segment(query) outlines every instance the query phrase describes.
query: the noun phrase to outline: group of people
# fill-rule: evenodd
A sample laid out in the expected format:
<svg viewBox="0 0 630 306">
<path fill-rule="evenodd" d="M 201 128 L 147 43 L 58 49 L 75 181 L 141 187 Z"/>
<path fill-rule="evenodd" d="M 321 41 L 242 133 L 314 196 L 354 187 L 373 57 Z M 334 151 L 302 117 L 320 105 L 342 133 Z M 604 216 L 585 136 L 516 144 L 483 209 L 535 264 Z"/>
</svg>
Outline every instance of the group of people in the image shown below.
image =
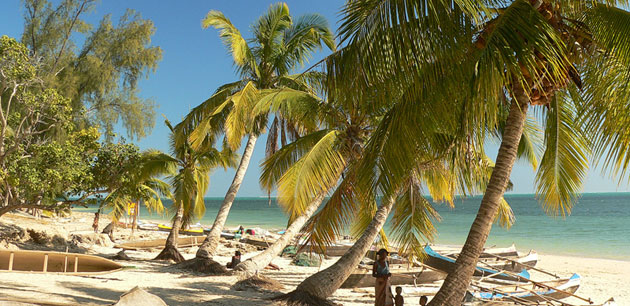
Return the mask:
<svg viewBox="0 0 630 306">
<path fill-rule="evenodd" d="M 404 305 L 404 299 L 402 295 L 402 287 L 396 287 L 396 296 L 393 298 L 390 282 L 391 274 L 389 270 L 389 266 L 387 259 L 389 252 L 385 249 L 380 249 L 377 253 L 378 257 L 373 266 L 372 276 L 376 278 L 375 291 L 376 295 L 375 306 L 387 306 L 391 305 L 400 306 Z M 420 299 L 419 305 L 426 305 L 429 299 L 423 295 Z"/>
</svg>

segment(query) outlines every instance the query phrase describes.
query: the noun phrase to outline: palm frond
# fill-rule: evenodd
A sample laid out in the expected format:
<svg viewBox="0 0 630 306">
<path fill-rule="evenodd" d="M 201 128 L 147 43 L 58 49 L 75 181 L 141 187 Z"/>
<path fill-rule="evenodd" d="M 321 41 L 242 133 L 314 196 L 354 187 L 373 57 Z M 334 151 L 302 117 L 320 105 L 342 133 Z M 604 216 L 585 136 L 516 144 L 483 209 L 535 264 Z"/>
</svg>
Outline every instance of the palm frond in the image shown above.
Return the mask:
<svg viewBox="0 0 630 306">
<path fill-rule="evenodd" d="M 339 146 L 340 142 L 339 137 L 341 133 L 338 131 L 331 131 L 325 135 L 307 152 L 300 157 L 282 176 L 278 181 L 278 201 L 284 210 L 288 212 L 291 218 L 298 216 L 303 212 L 313 199 L 328 191 L 337 184 L 347 163 L 346 159 L 339 150 Z"/>
<path fill-rule="evenodd" d="M 536 186 L 536 192 L 540 199 L 541 204 L 547 213 L 555 215 L 561 214 L 563 216 L 570 214 L 572 206 L 580 192 L 588 171 L 588 161 L 587 157 L 590 153 L 590 145 L 577 122 L 576 110 L 572 101 L 568 99 L 566 93 L 559 92 L 551 104 L 545 127 L 545 137 L 546 149 L 542 158 L 535 182 Z"/>
<path fill-rule="evenodd" d="M 229 48 L 229 52 L 232 56 L 236 65 L 243 72 L 250 72 L 255 75 L 259 75 L 259 69 L 254 56 L 247 43 L 240 32 L 222 12 L 211 10 L 202 21 L 202 27 L 207 28 L 211 26 L 219 30 L 220 36 L 224 43 Z"/>
</svg>

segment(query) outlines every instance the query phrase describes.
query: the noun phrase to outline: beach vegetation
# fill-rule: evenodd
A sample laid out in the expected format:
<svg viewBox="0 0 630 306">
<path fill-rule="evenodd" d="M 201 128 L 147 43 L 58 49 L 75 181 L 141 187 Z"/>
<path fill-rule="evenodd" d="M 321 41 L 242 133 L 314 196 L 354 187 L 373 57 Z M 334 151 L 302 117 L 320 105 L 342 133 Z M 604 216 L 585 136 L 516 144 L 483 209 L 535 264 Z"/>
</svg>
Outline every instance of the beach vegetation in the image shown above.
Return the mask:
<svg viewBox="0 0 630 306">
<path fill-rule="evenodd" d="M 141 152 L 136 145 L 122 142 L 117 143 L 105 143 L 97 153 L 96 161 L 91 168 L 92 177 L 99 178 L 99 185 L 106 185 L 109 192 L 99 202 L 99 211 L 103 208 L 110 210 L 110 214 L 114 222 L 118 222 L 129 207 L 129 203 L 145 206 L 149 212 L 156 212 L 163 215 L 165 209 L 162 202 L 162 198 L 172 198 L 169 184 L 159 178 L 173 173 L 174 169 L 173 164 L 159 163 L 162 153 L 156 150 Z M 136 223 L 132 224 L 132 234 L 135 229 Z"/>
<path fill-rule="evenodd" d="M 0 41 L 0 169 L 1 193 L 0 216 L 8 212 L 21 208 L 50 210 L 55 211 L 67 208 L 70 202 L 62 202 L 57 199 L 64 193 L 85 189 L 85 178 L 89 177 L 90 167 L 89 162 L 99 146 L 97 142 L 99 135 L 98 130 L 91 128 L 77 130 L 70 120 L 72 110 L 69 99 L 65 98 L 54 89 L 44 87 L 38 75 L 39 63 L 29 55 L 28 49 L 22 44 L 7 36 L 1 36 Z M 59 141 L 50 135 L 53 129 L 63 130 L 67 136 Z"/>
<path fill-rule="evenodd" d="M 232 204 L 244 177 L 257 140 L 262 133 L 270 131 L 266 147 L 267 155 L 277 151 L 278 143 L 285 144 L 290 140 L 297 138 L 313 124 L 304 108 L 311 104 L 313 97 L 308 97 L 306 101 L 296 98 L 293 93 L 301 91 L 316 92 L 321 79 L 320 73 L 290 74 L 306 63 L 314 52 L 325 46 L 334 50 L 335 43 L 327 20 L 318 14 L 308 14 L 295 18 L 290 15 L 288 6 L 283 2 L 272 5 L 252 26 L 253 38 L 245 39 L 241 33 L 223 13 L 211 10 L 202 21 L 203 28 L 213 27 L 219 30 L 219 35 L 227 47 L 241 79 L 219 87 L 213 96 L 195 108 L 186 116 L 181 124 L 183 138 L 177 142 L 188 141 L 193 148 L 199 148 L 205 136 L 224 134 L 227 143 L 234 152 L 240 147 L 245 137 L 247 141 L 233 180 L 229 188 L 209 234 L 197 253 L 197 259 L 201 260 L 212 257 L 218 245 L 220 236 Z M 260 106 L 271 105 L 274 99 L 296 102 L 272 111 Z M 293 90 L 280 94 L 273 90 L 285 88 Z M 296 97 L 305 97 L 299 93 Z M 296 120 L 295 116 L 302 120 Z"/>
</svg>

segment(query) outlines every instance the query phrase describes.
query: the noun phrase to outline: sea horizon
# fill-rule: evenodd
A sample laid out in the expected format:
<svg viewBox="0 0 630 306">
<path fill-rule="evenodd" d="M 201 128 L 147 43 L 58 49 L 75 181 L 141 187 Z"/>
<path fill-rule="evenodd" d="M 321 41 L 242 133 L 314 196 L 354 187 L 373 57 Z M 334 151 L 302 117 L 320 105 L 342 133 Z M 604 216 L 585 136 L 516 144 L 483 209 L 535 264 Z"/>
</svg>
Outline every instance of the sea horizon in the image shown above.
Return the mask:
<svg viewBox="0 0 630 306">
<path fill-rule="evenodd" d="M 521 253 L 532 249 L 544 254 L 575 256 L 612 259 L 630 261 L 630 226 L 627 222 L 630 218 L 630 192 L 605 192 L 603 193 L 585 193 L 580 195 L 571 214 L 565 217 L 559 216 L 549 216 L 545 214 L 534 194 L 506 194 L 505 198 L 512 207 L 516 220 L 511 229 L 504 229 L 494 224 L 486 245 L 501 247 L 508 246 L 514 243 Z M 248 227 L 258 227 L 271 230 L 279 230 L 286 227 L 288 218 L 277 204 L 275 196 L 271 198 L 271 205 L 266 197 L 236 197 L 225 227 L 232 228 L 241 225 Z M 464 197 L 456 197 L 454 209 L 443 203 L 433 203 L 443 221 L 435 223 L 437 230 L 436 239 L 431 243 L 451 245 L 460 245 L 464 243 L 479 206 L 482 195 Z M 194 221 L 211 227 L 223 197 L 205 197 L 206 213 L 201 219 Z M 170 215 L 151 214 L 142 206 L 139 219 L 164 224 L 170 223 Z M 74 210 L 93 212 L 95 207 L 74 209 Z M 170 205 L 170 200 L 164 199 L 164 206 Z M 386 232 L 390 225 L 385 224 Z"/>
</svg>

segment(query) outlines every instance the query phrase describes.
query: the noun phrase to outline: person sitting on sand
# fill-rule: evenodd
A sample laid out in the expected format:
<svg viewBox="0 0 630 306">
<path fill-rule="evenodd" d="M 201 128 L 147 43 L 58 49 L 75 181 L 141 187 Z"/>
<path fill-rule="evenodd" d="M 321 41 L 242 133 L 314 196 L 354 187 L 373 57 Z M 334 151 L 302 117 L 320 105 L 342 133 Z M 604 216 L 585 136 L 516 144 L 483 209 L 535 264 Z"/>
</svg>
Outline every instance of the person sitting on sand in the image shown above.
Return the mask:
<svg viewBox="0 0 630 306">
<path fill-rule="evenodd" d="M 390 281 L 391 274 L 389 271 L 389 266 L 387 261 L 388 251 L 385 249 L 380 249 L 377 253 L 378 257 L 373 266 L 372 276 L 376 278 L 375 288 L 376 298 L 375 302 L 375 306 L 384 306 L 393 305 L 393 301 L 391 292 Z"/>
<path fill-rule="evenodd" d="M 419 303 L 419 305 L 427 305 L 428 300 L 427 296 L 421 296 Z"/>
<path fill-rule="evenodd" d="M 237 250 L 236 252 L 235 250 L 235 254 L 232 258 L 230 263 L 227 263 L 227 268 L 231 268 L 232 269 L 241 262 L 241 252 Z"/>
<path fill-rule="evenodd" d="M 395 289 L 396 293 L 395 300 L 394 298 L 395 304 L 395 306 L 403 306 L 404 304 L 404 299 L 402 295 L 401 296 L 402 290 L 403 289 L 399 286 L 398 285 Z"/>
</svg>

